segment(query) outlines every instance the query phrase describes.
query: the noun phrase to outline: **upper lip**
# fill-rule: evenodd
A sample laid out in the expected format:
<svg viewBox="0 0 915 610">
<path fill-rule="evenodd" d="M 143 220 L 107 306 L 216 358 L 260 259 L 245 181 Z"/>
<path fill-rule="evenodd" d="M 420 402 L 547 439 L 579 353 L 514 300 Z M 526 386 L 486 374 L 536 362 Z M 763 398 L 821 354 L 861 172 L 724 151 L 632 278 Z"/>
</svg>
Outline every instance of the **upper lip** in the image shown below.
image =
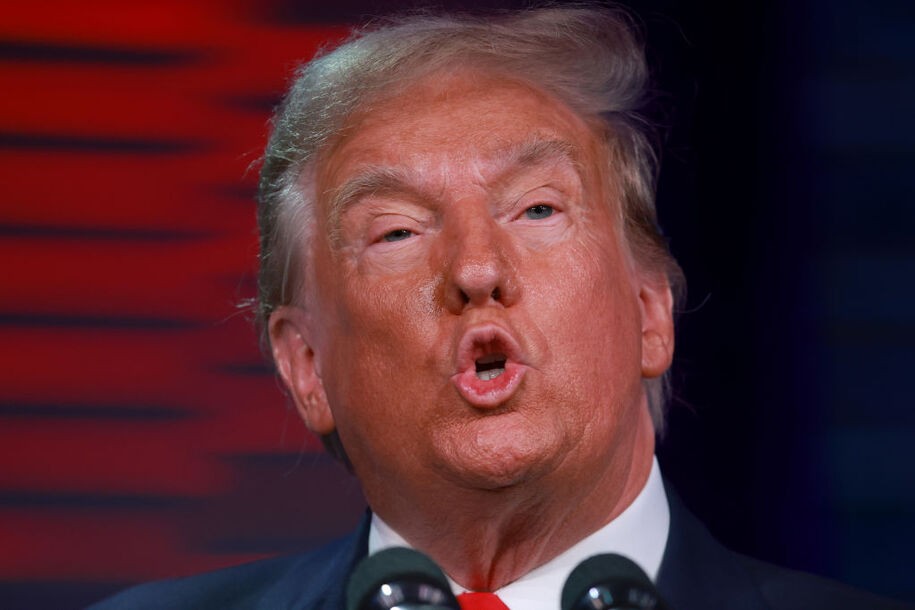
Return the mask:
<svg viewBox="0 0 915 610">
<path fill-rule="evenodd" d="M 499 325 L 494 323 L 487 323 L 469 328 L 461 338 L 458 345 L 456 356 L 456 372 L 462 372 L 475 367 L 478 359 L 491 354 L 502 354 L 506 360 L 524 365 L 521 348 L 510 332 Z"/>
</svg>

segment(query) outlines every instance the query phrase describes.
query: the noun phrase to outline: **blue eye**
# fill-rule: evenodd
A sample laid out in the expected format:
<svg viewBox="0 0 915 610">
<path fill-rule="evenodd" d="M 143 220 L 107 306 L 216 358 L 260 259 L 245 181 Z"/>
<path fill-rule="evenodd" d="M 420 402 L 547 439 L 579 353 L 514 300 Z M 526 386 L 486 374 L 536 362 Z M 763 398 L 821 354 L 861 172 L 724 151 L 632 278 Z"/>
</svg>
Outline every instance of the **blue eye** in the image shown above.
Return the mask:
<svg viewBox="0 0 915 610">
<path fill-rule="evenodd" d="M 544 204 L 539 204 L 526 209 L 524 213 L 528 219 L 535 220 L 545 219 L 553 214 L 555 210 L 551 206 Z"/>
<path fill-rule="evenodd" d="M 382 237 L 383 241 L 388 242 L 392 242 L 401 241 L 408 238 L 414 234 L 412 232 L 406 229 L 397 229 L 387 233 Z"/>
</svg>

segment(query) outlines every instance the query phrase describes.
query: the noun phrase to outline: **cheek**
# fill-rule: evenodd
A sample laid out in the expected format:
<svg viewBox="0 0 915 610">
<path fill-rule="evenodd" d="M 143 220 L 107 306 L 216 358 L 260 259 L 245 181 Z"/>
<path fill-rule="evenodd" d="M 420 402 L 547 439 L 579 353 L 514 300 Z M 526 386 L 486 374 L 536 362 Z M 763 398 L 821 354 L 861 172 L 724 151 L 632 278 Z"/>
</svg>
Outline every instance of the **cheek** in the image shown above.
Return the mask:
<svg viewBox="0 0 915 610">
<path fill-rule="evenodd" d="M 436 300 L 438 281 L 427 269 L 414 269 L 409 272 L 381 278 L 352 275 L 345 280 L 342 295 L 339 301 L 339 315 L 344 325 L 346 334 L 357 340 L 367 343 L 377 343 L 379 348 L 392 351 L 409 346 L 422 336 L 423 329 L 429 325 L 438 310 Z M 397 344 L 383 343 L 393 338 Z"/>
<path fill-rule="evenodd" d="M 596 260 L 593 253 L 601 251 L 592 248 L 577 261 L 580 265 L 574 298 L 567 301 L 566 340 L 565 352 L 579 355 L 565 368 L 568 379 L 575 380 L 566 387 L 575 387 L 579 404 L 592 405 L 590 409 L 581 410 L 583 437 L 614 435 L 636 414 L 642 391 L 641 368 L 641 323 L 637 298 L 631 287 L 631 279 L 625 265 L 615 263 L 613 259 Z"/>
<path fill-rule="evenodd" d="M 374 469 L 400 461 L 399 448 L 415 444 L 415 440 L 404 436 L 422 425 L 419 420 L 428 416 L 429 410 L 418 404 L 420 400 L 435 401 L 443 390 L 435 382 L 435 347 L 446 342 L 436 340 L 437 328 L 434 323 L 437 309 L 434 304 L 438 286 L 434 279 L 415 277 L 408 279 L 373 281 L 354 275 L 344 281 L 337 313 L 340 329 L 333 340 L 324 381 L 339 433 L 357 469 Z"/>
<path fill-rule="evenodd" d="M 336 324 L 328 350 L 326 384 L 335 404 L 352 405 L 358 408 L 376 398 L 373 394 L 376 388 L 381 392 L 395 391 L 410 381 L 409 370 L 422 368 L 431 360 L 430 345 L 435 339 L 437 308 L 436 304 L 437 280 L 426 270 L 417 269 L 408 274 L 381 278 L 364 275 L 355 270 L 341 273 L 333 317 Z"/>
<path fill-rule="evenodd" d="M 572 325 L 575 329 L 607 323 L 621 331 L 631 329 L 633 318 L 638 312 L 638 302 L 628 270 L 620 254 L 609 245 L 580 237 L 575 243 L 561 251 L 548 252 L 528 266 L 527 292 L 536 300 L 542 303 L 550 303 L 556 314 L 552 318 L 564 325 Z"/>
<path fill-rule="evenodd" d="M 537 293 L 531 295 L 544 315 L 533 312 L 540 320 L 556 365 L 564 369 L 569 378 L 584 387 L 600 386 L 605 383 L 617 387 L 637 386 L 640 380 L 641 323 L 637 298 L 626 265 L 605 245 L 601 246 L 582 242 L 559 257 L 544 260 L 541 269 L 533 272 L 541 278 L 535 286 L 527 285 Z M 609 375 L 598 375 L 595 371 L 609 371 Z"/>
</svg>

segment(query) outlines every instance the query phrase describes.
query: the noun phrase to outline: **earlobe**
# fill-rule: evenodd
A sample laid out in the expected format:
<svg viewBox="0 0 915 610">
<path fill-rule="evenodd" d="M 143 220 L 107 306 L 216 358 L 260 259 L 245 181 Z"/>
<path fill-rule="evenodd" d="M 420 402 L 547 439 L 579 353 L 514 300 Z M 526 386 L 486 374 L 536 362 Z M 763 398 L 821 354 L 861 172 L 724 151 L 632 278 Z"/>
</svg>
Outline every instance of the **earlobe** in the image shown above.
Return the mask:
<svg viewBox="0 0 915 610">
<path fill-rule="evenodd" d="M 316 355 L 309 337 L 307 313 L 300 308 L 292 305 L 279 307 L 269 316 L 269 334 L 273 357 L 279 373 L 288 392 L 307 427 L 316 434 L 323 436 L 334 432 L 335 424 L 316 363 Z"/>
<path fill-rule="evenodd" d="M 643 378 L 654 378 L 663 375 L 671 365 L 674 346 L 674 332 L 672 308 L 673 304 L 672 292 L 666 279 L 643 282 L 639 294 L 642 322 L 642 348 L 641 365 Z"/>
</svg>

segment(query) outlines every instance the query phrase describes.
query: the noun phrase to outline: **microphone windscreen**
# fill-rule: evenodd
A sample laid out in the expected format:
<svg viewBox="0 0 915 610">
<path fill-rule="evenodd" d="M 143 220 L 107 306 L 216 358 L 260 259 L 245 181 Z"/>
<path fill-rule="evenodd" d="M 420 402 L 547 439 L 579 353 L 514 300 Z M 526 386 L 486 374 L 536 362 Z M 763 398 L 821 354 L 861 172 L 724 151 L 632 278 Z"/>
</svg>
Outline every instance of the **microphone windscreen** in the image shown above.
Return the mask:
<svg viewBox="0 0 915 610">
<path fill-rule="evenodd" d="M 664 606 L 650 578 L 634 561 L 617 554 L 604 554 L 591 557 L 580 563 L 570 574 L 563 588 L 561 596 L 561 610 L 571 610 L 581 607 L 594 608 L 663 608 Z M 616 597 L 625 599 L 612 599 L 611 593 L 617 593 Z M 603 594 L 603 599 L 594 598 L 598 594 Z M 580 603 L 587 597 L 586 606 Z"/>
<path fill-rule="evenodd" d="M 369 608 L 395 607 L 399 604 L 409 603 L 418 604 L 432 608 L 460 608 L 442 571 L 429 557 L 417 551 L 401 547 L 395 547 L 386 549 L 365 558 L 357 566 L 349 580 L 346 593 L 347 601 L 347 610 L 365 610 Z M 419 597 L 416 599 L 402 599 L 402 592 L 408 597 Z M 384 601 L 390 596 L 390 606 Z"/>
</svg>

